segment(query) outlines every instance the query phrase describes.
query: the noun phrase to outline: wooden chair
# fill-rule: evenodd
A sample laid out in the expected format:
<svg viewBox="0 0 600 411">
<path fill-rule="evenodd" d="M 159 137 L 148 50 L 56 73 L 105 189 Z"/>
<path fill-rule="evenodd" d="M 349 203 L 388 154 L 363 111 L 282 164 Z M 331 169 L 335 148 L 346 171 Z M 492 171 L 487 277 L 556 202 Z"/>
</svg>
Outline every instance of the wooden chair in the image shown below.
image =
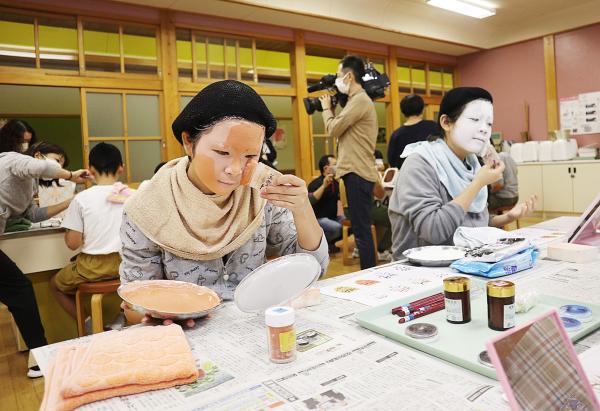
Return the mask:
<svg viewBox="0 0 600 411">
<path fill-rule="evenodd" d="M 514 206 L 515 205 L 509 205 L 507 206 L 503 206 L 495 209 L 489 210 L 489 213 L 493 215 L 501 215 L 511 210 Z M 520 223 L 518 219 L 515 222 L 518 230 L 520 227 Z M 508 226 L 508 224 L 503 226 L 503 230 L 507 230 Z"/>
<path fill-rule="evenodd" d="M 82 301 L 82 294 L 91 294 L 91 307 L 92 333 L 104 332 L 103 322 L 102 303 L 104 295 L 116 292 L 118 287 L 120 286 L 120 280 L 118 279 L 104 281 L 85 283 L 79 285 L 77 289 L 76 296 L 77 324 L 79 336 L 83 336 L 86 334 L 84 325 L 85 317 L 84 307 Z"/>
<path fill-rule="evenodd" d="M 344 266 L 351 265 L 353 262 L 352 258 L 350 254 L 348 240 L 349 234 L 349 230 L 351 227 L 351 222 L 348 218 L 342 221 L 342 263 Z M 340 197 L 344 210 L 348 207 L 345 188 L 343 180 L 339 179 Z M 376 263 L 378 262 L 377 253 L 377 240 L 376 229 L 374 225 L 371 225 L 371 232 L 373 239 L 373 243 Z"/>
</svg>

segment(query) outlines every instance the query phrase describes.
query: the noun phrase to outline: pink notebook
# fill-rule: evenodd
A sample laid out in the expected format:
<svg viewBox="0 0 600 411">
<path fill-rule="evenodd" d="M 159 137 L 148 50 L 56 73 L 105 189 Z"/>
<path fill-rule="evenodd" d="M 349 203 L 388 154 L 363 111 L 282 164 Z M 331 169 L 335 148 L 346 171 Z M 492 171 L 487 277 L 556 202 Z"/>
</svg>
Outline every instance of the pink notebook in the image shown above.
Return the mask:
<svg viewBox="0 0 600 411">
<path fill-rule="evenodd" d="M 600 191 L 598 194 L 581 216 L 575 229 L 568 234 L 566 242 L 600 247 Z"/>
<path fill-rule="evenodd" d="M 553 410 L 599 411 L 600 406 L 571 342 L 559 318 L 558 314 L 555 310 L 546 313 L 529 322 L 500 334 L 486 344 L 487 349 L 512 410 L 532 411 Z"/>
</svg>

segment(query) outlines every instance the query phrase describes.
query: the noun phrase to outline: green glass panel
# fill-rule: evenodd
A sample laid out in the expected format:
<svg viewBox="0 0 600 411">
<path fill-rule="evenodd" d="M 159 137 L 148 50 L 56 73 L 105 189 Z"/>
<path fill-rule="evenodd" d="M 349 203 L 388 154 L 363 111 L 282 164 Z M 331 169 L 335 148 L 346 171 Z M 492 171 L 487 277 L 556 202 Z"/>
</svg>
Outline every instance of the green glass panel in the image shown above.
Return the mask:
<svg viewBox="0 0 600 411">
<path fill-rule="evenodd" d="M 305 61 L 306 63 L 307 77 L 311 79 L 320 79 L 324 75 L 329 74 L 333 74 L 337 73 L 338 67 L 340 63 L 340 58 L 333 58 L 317 56 L 313 56 L 307 55 Z"/>
<path fill-rule="evenodd" d="M 0 65 L 9 66 L 35 68 L 36 64 L 35 59 L 34 28 L 33 17 L 7 13 L 0 14 Z"/>
<path fill-rule="evenodd" d="M 194 97 L 190 96 L 180 96 L 180 111 L 183 110 L 192 99 Z"/>
<path fill-rule="evenodd" d="M 237 68 L 236 45 L 236 40 L 227 39 L 226 42 L 225 53 L 226 51 L 226 59 L 228 79 L 237 79 Z"/>
<path fill-rule="evenodd" d="M 408 67 L 398 66 L 397 69 L 397 75 L 399 84 L 404 85 L 410 85 L 410 72 Z"/>
<path fill-rule="evenodd" d="M 386 127 L 387 123 L 386 120 L 387 116 L 386 109 L 386 103 L 380 102 L 376 102 L 374 103 L 377 115 L 378 125 L 378 134 L 377 143 L 385 143 L 386 133 Z"/>
<path fill-rule="evenodd" d="M 118 137 L 124 135 L 122 113 L 122 100 L 120 94 L 102 93 L 86 93 L 87 101 L 88 131 L 89 137 Z"/>
<path fill-rule="evenodd" d="M 277 151 L 277 168 L 280 170 L 286 170 L 293 173 L 295 172 L 296 165 L 295 156 L 295 147 L 296 141 L 294 133 L 294 125 L 292 119 L 278 120 L 277 129 L 272 138 L 274 146 Z M 291 99 L 287 98 L 290 100 L 290 107 L 291 105 Z"/>
<path fill-rule="evenodd" d="M 157 136 L 161 136 L 160 127 L 159 97 L 155 95 L 143 95 L 129 94 L 126 97 L 127 111 L 128 137 Z"/>
<path fill-rule="evenodd" d="M 149 27 L 123 27 L 123 45 L 125 69 L 125 73 L 152 74 L 157 74 L 157 48 L 156 29 Z"/>
<path fill-rule="evenodd" d="M 224 44 L 224 38 L 209 38 L 208 51 L 208 55 L 210 70 L 210 79 L 223 79 L 225 71 L 224 61 L 225 57 Z"/>
<path fill-rule="evenodd" d="M 149 179 L 153 176 L 153 172 L 155 168 L 161 161 L 161 141 L 157 140 L 152 141 L 128 141 L 131 176 L 131 182 L 140 182 L 144 180 Z"/>
<path fill-rule="evenodd" d="M 429 85 L 431 89 L 441 89 L 442 85 L 442 75 L 441 71 L 438 70 L 440 69 L 430 69 L 429 74 Z"/>
<path fill-rule="evenodd" d="M 454 87 L 453 79 L 453 75 L 452 72 L 448 73 L 444 72 L 443 75 L 443 79 L 444 89 L 447 90 L 448 90 Z"/>
<path fill-rule="evenodd" d="M 85 65 L 87 70 L 114 72 L 120 72 L 120 57 L 119 34 L 118 25 L 106 23 L 91 23 L 85 22 L 83 37 L 84 43 Z"/>
<path fill-rule="evenodd" d="M 40 54 L 40 64 L 42 68 L 73 70 L 78 70 L 79 66 L 78 59 L 78 51 L 77 24 L 75 19 L 61 19 L 39 18 L 38 23 Z"/>
<path fill-rule="evenodd" d="M 126 157 L 125 154 L 125 148 L 124 141 L 118 140 L 112 140 L 108 141 L 90 141 L 89 146 L 90 152 L 93 147 L 102 142 L 113 145 L 117 147 L 121 153 L 122 160 L 124 165 L 124 169 L 123 174 L 119 177 L 119 181 L 124 182 L 128 182 L 130 181 L 125 162 Z"/>
<path fill-rule="evenodd" d="M 177 63 L 179 78 L 183 78 L 192 79 L 192 51 L 191 34 L 190 30 L 178 29 L 176 32 L 176 41 Z"/>
</svg>

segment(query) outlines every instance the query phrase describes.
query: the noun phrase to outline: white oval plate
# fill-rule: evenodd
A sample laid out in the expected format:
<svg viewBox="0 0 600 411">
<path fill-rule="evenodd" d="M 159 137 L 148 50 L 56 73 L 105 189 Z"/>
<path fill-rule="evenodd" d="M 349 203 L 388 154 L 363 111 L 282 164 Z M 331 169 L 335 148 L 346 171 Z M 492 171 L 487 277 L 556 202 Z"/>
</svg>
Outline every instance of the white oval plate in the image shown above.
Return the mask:
<svg viewBox="0 0 600 411">
<path fill-rule="evenodd" d="M 299 253 L 284 256 L 270 261 L 257 268 L 245 277 L 236 288 L 234 295 L 235 304 L 243 312 L 258 312 L 273 306 L 279 305 L 297 296 L 316 282 L 321 274 L 321 267 L 317 260 L 311 254 Z"/>
<path fill-rule="evenodd" d="M 154 318 L 164 319 L 183 320 L 203 317 L 212 311 L 218 308 L 221 303 L 221 298 L 210 288 L 187 282 L 171 280 L 149 280 L 147 281 L 136 281 L 124 284 L 118 287 L 117 292 L 129 308 L 144 315 L 149 315 Z M 201 296 L 208 293 L 213 300 L 210 308 L 204 310 L 193 312 L 182 312 L 171 310 L 158 310 L 149 306 L 142 305 L 130 300 L 127 294 L 128 290 L 141 287 L 156 287 L 156 286 L 168 288 L 174 299 L 178 299 L 178 294 L 185 289 L 187 291 L 191 290 L 199 296 L 199 298 L 206 298 Z"/>
<path fill-rule="evenodd" d="M 465 257 L 467 249 L 465 248 L 453 246 L 426 246 L 424 247 L 419 247 L 410 249 L 403 252 L 403 255 L 408 258 L 409 262 L 423 266 L 439 267 L 448 266 L 455 261 Z"/>
</svg>

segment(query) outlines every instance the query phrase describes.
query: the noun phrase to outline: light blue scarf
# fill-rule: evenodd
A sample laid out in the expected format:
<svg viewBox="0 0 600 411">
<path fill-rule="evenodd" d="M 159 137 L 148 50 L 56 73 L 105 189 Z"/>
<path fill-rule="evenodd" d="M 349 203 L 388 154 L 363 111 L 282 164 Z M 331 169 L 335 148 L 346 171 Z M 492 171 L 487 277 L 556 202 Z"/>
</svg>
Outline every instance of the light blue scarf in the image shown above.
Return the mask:
<svg viewBox="0 0 600 411">
<path fill-rule="evenodd" d="M 425 159 L 435 170 L 441 182 L 453 199 L 462 193 L 473 180 L 475 175 L 481 167 L 475 154 L 468 154 L 466 158 L 466 163 L 471 167 L 469 171 L 464 163 L 452 152 L 443 139 L 438 139 L 432 142 L 424 141 L 406 145 L 401 157 L 406 158 L 411 154 L 416 153 Z M 478 213 L 484 211 L 487 206 L 487 187 L 483 187 L 479 192 L 469 207 L 469 212 Z"/>
</svg>

